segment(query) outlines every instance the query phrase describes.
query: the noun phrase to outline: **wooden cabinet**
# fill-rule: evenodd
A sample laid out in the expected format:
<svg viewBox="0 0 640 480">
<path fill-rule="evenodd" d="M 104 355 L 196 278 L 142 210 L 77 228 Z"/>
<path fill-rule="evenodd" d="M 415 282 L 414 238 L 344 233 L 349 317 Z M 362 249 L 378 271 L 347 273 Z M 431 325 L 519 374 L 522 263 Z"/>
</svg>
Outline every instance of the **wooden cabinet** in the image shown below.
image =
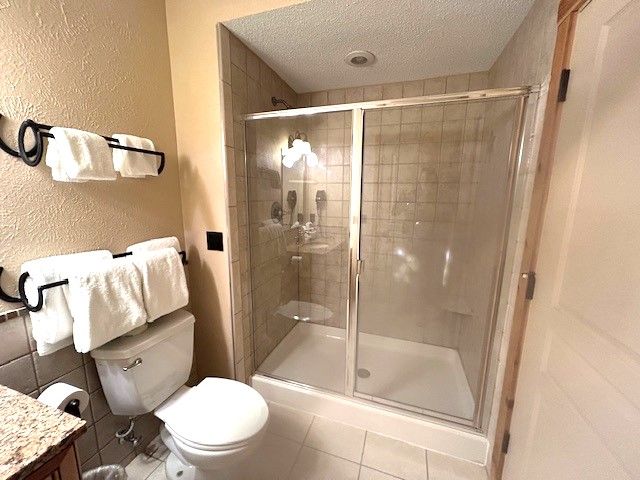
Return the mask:
<svg viewBox="0 0 640 480">
<path fill-rule="evenodd" d="M 72 445 L 59 453 L 46 463 L 25 478 L 25 480 L 80 480 L 81 476 L 80 467 L 78 460 L 75 444 Z"/>
</svg>

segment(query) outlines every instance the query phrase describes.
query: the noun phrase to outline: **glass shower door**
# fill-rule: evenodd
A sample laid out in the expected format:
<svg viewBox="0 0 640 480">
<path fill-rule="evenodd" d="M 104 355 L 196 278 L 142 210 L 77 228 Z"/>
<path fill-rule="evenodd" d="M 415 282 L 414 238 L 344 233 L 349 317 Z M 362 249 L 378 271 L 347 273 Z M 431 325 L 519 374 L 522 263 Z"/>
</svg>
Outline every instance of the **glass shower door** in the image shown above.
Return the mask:
<svg viewBox="0 0 640 480">
<path fill-rule="evenodd" d="M 354 374 L 354 394 L 359 397 L 468 424 L 474 423 L 482 396 L 487 353 L 490 347 L 496 292 L 500 282 L 503 240 L 510 210 L 512 188 L 516 165 L 513 156 L 514 131 L 519 135 L 521 98 L 366 110 L 363 119 L 363 153 L 360 236 L 359 240 L 360 258 L 357 309 L 356 368 Z"/>
<path fill-rule="evenodd" d="M 348 229 L 351 127 L 351 112 L 333 112 L 286 118 L 268 118 L 245 121 L 247 155 L 251 281 L 253 333 L 256 370 L 262 374 L 344 394 L 345 350 L 345 330 L 347 321 L 348 263 Z"/>
</svg>

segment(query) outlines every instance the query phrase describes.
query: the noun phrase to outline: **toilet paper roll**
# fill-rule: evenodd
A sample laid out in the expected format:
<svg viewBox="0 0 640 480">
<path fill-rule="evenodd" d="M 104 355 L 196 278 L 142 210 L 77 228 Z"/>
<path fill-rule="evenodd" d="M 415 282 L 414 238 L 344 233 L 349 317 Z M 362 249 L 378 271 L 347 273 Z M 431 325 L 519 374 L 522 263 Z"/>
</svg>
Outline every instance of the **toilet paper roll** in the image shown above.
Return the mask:
<svg viewBox="0 0 640 480">
<path fill-rule="evenodd" d="M 46 389 L 39 395 L 38 400 L 52 407 L 62 410 L 73 400 L 79 400 L 79 409 L 81 413 L 87 408 L 89 401 L 89 396 L 87 392 L 72 385 L 60 382 L 52 385 Z"/>
</svg>

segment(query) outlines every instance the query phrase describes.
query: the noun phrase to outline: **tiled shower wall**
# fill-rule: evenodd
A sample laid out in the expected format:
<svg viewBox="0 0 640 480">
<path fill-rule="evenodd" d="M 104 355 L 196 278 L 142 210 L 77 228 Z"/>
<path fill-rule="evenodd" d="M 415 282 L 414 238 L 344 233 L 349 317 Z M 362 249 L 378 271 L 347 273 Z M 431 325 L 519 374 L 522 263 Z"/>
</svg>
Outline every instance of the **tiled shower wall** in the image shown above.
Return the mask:
<svg viewBox="0 0 640 480">
<path fill-rule="evenodd" d="M 289 251 L 289 245 L 296 245 L 296 232 L 273 220 L 272 207 L 282 208 L 283 178 L 281 160 L 279 154 L 281 148 L 286 148 L 292 129 L 292 120 L 286 119 L 254 123 L 247 122 L 246 150 L 247 154 L 248 198 L 251 213 L 248 220 L 250 237 L 252 321 L 250 323 L 252 329 L 256 364 L 260 364 L 297 322 L 276 314 L 278 307 L 298 298 L 298 266 L 290 260 L 293 253 Z"/>
<path fill-rule="evenodd" d="M 272 69 L 261 60 L 225 27 L 219 23 L 218 29 L 220 52 L 221 88 L 223 104 L 225 158 L 227 170 L 227 194 L 230 226 L 231 268 L 235 375 L 238 380 L 244 381 L 249 378 L 253 368 L 253 328 L 251 316 L 251 294 L 248 234 L 249 222 L 247 216 L 247 173 L 245 167 L 245 150 L 243 128 L 241 115 L 252 112 L 266 111 L 276 109 L 271 103 L 271 96 L 281 97 L 292 105 L 296 105 L 297 95 Z M 274 171 L 270 178 L 264 177 L 265 185 L 280 176 L 280 171 Z M 268 194 L 273 195 L 278 186 Z"/>
<path fill-rule="evenodd" d="M 46 356 L 38 355 L 34 341 L 31 335 L 30 320 L 21 317 L 10 319 L 0 324 L 0 337 L 3 341 L 4 348 L 0 351 L 0 383 L 20 392 L 36 397 L 48 386 L 57 382 L 69 383 L 90 393 L 90 403 L 82 416 L 87 422 L 88 429 L 77 442 L 82 471 L 104 464 L 120 463 L 126 466 L 157 434 L 161 422 L 151 413 L 139 418 L 136 424 L 135 433 L 142 436 L 142 441 L 136 450 L 130 443 L 120 445 L 114 435 L 116 431 L 128 426 L 128 417 L 114 416 L 110 411 L 101 387 L 94 362 L 90 355 L 77 353 L 72 346 Z"/>
<path fill-rule="evenodd" d="M 325 319 L 315 319 L 310 322 L 346 329 L 348 282 L 348 249 L 349 231 L 348 226 L 350 191 L 352 130 L 351 126 L 352 112 L 337 112 L 304 117 L 298 120 L 319 160 L 318 167 L 306 167 L 304 177 L 306 192 L 303 206 L 303 222 L 308 222 L 315 214 L 316 241 L 325 242 L 330 245 L 328 251 L 319 253 L 305 251 L 303 245 L 299 252 L 302 259 L 299 265 L 299 299 L 322 307 Z M 316 201 L 318 191 L 325 191 L 326 201 Z M 336 101 L 345 102 L 340 97 Z"/>
<path fill-rule="evenodd" d="M 439 272 L 432 259 L 449 243 L 467 219 L 474 188 L 473 163 L 478 160 L 484 111 L 483 104 L 460 104 L 443 107 L 409 107 L 366 112 L 364 142 L 362 251 L 366 272 L 363 276 L 360 331 L 369 333 L 456 348 L 461 322 L 467 321 L 468 314 L 454 299 L 457 293 L 433 283 L 433 279 L 442 279 L 442 265 Z M 351 88 L 299 95 L 300 107 L 468 91 L 486 88 L 488 74 L 481 72 L 400 83 Z M 348 191 L 349 178 L 344 178 L 344 190 Z M 411 256 L 396 255 L 399 251 L 411 252 Z M 454 286 L 457 280 L 451 277 L 449 283 Z M 442 299 L 446 297 L 450 305 L 444 305 Z"/>
</svg>

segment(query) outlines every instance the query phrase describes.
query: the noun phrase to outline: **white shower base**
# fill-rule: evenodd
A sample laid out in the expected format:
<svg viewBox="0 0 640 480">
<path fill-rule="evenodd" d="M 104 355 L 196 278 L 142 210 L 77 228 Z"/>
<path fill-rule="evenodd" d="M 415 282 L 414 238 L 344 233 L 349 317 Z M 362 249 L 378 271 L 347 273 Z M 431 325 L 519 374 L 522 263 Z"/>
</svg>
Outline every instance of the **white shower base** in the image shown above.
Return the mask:
<svg viewBox="0 0 640 480">
<path fill-rule="evenodd" d="M 383 405 L 379 395 L 420 405 L 428 405 L 430 409 L 440 408 L 444 411 L 454 411 L 461 415 L 473 412 L 473 402 L 457 353 L 453 350 L 367 334 L 360 334 L 360 368 L 365 368 L 372 373 L 368 379 L 358 378 L 358 391 L 375 393 L 375 397 L 364 394 L 354 397 L 344 396 L 345 344 L 343 329 L 318 325 L 299 323 L 262 363 L 252 379 L 252 385 L 268 400 L 417 445 L 421 447 L 485 465 L 489 443 L 485 436 L 469 428 L 449 424 L 435 418 L 422 415 L 428 411 L 420 407 L 401 410 Z M 321 388 L 310 388 L 305 385 Z"/>
<path fill-rule="evenodd" d="M 469 420 L 473 418 L 475 404 L 457 351 L 447 348 L 364 333 L 359 333 L 357 369 L 365 369 L 370 375 L 366 378 L 357 377 L 356 390 L 359 397 L 393 405 L 398 404 L 415 412 L 427 414 L 438 412 L 453 417 Z M 261 373 L 344 394 L 345 382 L 345 329 L 299 322 L 257 369 Z"/>
</svg>

